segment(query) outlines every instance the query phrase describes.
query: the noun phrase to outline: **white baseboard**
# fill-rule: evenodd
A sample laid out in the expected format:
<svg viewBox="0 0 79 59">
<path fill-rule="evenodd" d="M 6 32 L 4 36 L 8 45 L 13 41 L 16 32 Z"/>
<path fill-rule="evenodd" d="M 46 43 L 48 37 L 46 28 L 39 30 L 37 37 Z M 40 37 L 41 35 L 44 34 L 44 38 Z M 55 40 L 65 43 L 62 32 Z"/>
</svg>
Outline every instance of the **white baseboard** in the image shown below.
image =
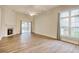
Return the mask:
<svg viewBox="0 0 79 59">
<path fill-rule="evenodd" d="M 40 33 L 33 32 L 33 33 L 45 36 L 52 38 L 58 39 L 57 38 L 56 36 L 52 36 L 44 34 L 40 34 Z"/>
</svg>

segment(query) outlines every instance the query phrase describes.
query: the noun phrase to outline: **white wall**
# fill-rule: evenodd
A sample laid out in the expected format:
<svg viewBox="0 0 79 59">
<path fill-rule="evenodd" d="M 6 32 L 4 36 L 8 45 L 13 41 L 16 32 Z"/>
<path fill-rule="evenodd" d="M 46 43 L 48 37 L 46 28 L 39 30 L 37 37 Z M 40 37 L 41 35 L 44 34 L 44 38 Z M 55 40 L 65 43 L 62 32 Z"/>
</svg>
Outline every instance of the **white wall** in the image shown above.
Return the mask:
<svg viewBox="0 0 79 59">
<path fill-rule="evenodd" d="M 58 33 L 56 31 L 57 27 L 57 23 L 56 25 L 57 21 L 57 20 L 54 19 L 58 17 L 57 16 L 55 12 L 50 13 L 52 12 L 47 12 L 47 13 L 36 16 L 35 21 L 35 33 L 36 33 L 48 36 L 52 37 L 56 37 L 56 33 Z"/>
<path fill-rule="evenodd" d="M 13 33 L 16 34 L 16 13 L 13 11 L 7 8 L 2 8 L 2 16 L 1 14 L 2 18 L 2 31 L 3 35 L 2 33 L 3 36 L 7 36 L 7 29 L 9 28 L 13 28 L 14 32 L 13 30 Z"/>
<path fill-rule="evenodd" d="M 8 36 L 7 33 L 7 29 L 9 28 L 13 28 L 13 35 L 21 33 L 20 32 L 20 21 L 23 20 L 28 21 L 32 21 L 32 17 L 31 16 L 20 13 L 15 12 L 15 11 L 10 9 L 6 7 L 2 7 L 1 10 L 1 14 L 2 12 L 0 19 L 1 17 L 0 21 L 2 20 L 2 22 L 0 22 L 0 25 L 1 23 L 0 29 L 1 27 L 2 31 L 0 30 L 2 33 L 3 38 L 4 36 Z"/>
<path fill-rule="evenodd" d="M 79 6 L 75 6 L 71 5 L 73 6 L 69 6 L 65 5 L 67 6 L 61 6 L 54 8 L 51 10 L 45 13 L 43 13 L 39 15 L 35 16 L 35 27 L 34 32 L 38 34 L 45 35 L 53 38 L 57 38 L 57 25 L 58 17 L 58 13 L 63 11 L 66 10 L 73 8 L 75 8 L 79 7 Z"/>
</svg>

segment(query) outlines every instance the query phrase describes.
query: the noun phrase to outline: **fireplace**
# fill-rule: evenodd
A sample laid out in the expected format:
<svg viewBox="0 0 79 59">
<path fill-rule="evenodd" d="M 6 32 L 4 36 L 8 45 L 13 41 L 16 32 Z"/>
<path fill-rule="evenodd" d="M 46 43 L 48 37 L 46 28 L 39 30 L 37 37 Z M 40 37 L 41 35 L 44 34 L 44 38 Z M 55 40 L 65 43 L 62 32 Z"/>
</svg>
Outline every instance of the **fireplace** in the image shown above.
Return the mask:
<svg viewBox="0 0 79 59">
<path fill-rule="evenodd" d="M 8 28 L 7 33 L 7 35 L 9 35 L 13 34 L 13 28 Z"/>
</svg>

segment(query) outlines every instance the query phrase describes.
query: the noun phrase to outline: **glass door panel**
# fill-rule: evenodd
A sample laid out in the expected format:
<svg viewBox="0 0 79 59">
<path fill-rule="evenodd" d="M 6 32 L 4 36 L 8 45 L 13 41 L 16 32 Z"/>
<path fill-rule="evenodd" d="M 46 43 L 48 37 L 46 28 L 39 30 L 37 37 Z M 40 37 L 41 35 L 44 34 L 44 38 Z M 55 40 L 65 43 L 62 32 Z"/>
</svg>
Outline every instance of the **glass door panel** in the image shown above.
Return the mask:
<svg viewBox="0 0 79 59">
<path fill-rule="evenodd" d="M 75 38 L 79 38 L 79 17 L 75 17 L 71 18 L 71 37 Z"/>
<path fill-rule="evenodd" d="M 64 37 L 68 37 L 69 35 L 69 19 L 67 18 L 63 18 L 65 19 L 61 19 L 60 24 L 60 35 Z M 65 34 L 65 35 L 64 36 L 64 34 Z"/>
<path fill-rule="evenodd" d="M 31 32 L 31 22 L 22 21 L 21 29 L 21 33 L 24 33 Z"/>
</svg>

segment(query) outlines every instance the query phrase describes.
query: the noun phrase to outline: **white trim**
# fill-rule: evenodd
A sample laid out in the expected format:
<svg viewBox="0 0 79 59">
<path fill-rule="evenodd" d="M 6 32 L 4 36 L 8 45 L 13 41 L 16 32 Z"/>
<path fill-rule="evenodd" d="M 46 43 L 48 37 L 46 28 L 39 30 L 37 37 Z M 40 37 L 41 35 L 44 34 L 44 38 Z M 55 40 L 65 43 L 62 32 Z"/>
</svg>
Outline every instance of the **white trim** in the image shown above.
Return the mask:
<svg viewBox="0 0 79 59">
<path fill-rule="evenodd" d="M 36 34 L 43 35 L 48 37 L 57 39 L 57 36 L 52 36 L 44 34 L 42 34 L 34 32 Z"/>
</svg>

